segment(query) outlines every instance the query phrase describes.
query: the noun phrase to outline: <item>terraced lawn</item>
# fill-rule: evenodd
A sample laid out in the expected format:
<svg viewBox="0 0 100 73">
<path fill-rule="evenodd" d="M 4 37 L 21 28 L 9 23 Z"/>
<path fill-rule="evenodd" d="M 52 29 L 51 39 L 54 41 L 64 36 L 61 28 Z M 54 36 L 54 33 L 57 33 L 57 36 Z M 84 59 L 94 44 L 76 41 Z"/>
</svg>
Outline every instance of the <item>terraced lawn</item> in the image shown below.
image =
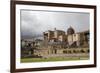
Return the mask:
<svg viewBox="0 0 100 73">
<path fill-rule="evenodd" d="M 88 57 L 53 57 L 51 58 L 25 58 L 21 59 L 21 63 L 25 63 L 36 62 L 46 62 L 59 61 L 69 61 L 82 60 L 86 60 L 90 58 Z"/>
</svg>

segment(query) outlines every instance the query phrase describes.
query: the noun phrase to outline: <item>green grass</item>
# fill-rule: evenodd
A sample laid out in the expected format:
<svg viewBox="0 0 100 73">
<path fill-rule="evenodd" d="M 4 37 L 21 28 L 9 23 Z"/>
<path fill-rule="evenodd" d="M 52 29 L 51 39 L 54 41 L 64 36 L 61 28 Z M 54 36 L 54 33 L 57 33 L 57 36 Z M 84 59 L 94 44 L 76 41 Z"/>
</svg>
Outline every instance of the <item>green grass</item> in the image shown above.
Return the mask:
<svg viewBox="0 0 100 73">
<path fill-rule="evenodd" d="M 86 57 L 80 57 L 82 58 L 78 57 L 72 57 L 74 58 L 70 57 L 64 58 L 66 57 L 62 58 L 64 57 L 55 57 L 53 58 L 25 58 L 21 59 L 21 63 L 25 63 L 34 62 L 50 62 L 54 61 L 52 62 L 57 61 L 68 61 L 81 60 L 86 60 L 90 58 Z"/>
</svg>

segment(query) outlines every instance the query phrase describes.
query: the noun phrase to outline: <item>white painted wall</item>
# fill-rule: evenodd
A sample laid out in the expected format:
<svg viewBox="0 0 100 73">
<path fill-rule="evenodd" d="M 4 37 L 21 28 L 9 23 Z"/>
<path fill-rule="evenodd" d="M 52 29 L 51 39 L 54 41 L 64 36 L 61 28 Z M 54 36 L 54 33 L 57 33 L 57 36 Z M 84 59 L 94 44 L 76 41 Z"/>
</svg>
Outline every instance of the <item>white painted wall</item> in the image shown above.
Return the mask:
<svg viewBox="0 0 100 73">
<path fill-rule="evenodd" d="M 0 0 L 0 73 L 10 73 L 10 0 Z M 59 70 L 47 71 L 35 72 L 33 73 L 98 73 L 100 72 L 100 56 L 99 58 L 100 54 L 100 45 L 99 47 L 100 40 L 99 42 L 100 38 L 99 39 L 100 35 L 100 32 L 99 34 L 100 28 L 100 0 L 32 0 L 34 1 L 38 1 L 49 2 L 64 3 L 79 4 L 95 5 L 97 5 L 97 25 L 98 23 L 97 28 L 97 35 L 98 33 L 97 38 L 98 36 L 97 40 L 98 38 L 97 43 L 97 68 L 89 68 L 77 69 Z M 32 73 L 34 72 L 30 72 L 31 73 Z M 28 71 L 27 73 L 29 73 Z"/>
</svg>

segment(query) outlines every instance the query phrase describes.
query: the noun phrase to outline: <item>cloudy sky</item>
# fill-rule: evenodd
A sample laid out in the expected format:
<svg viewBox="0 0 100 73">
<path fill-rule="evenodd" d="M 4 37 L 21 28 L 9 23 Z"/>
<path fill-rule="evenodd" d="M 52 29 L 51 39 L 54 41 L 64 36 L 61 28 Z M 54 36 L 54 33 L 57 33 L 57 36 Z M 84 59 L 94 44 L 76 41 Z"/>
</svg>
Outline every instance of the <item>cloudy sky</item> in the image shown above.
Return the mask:
<svg viewBox="0 0 100 73">
<path fill-rule="evenodd" d="M 54 30 L 54 28 L 59 29 L 57 30 L 62 30 L 67 31 L 67 30 L 71 25 L 75 30 L 75 32 L 79 32 L 84 31 L 89 29 L 89 23 L 90 25 L 89 20 L 89 13 L 83 13 L 67 12 L 60 12 L 44 11 L 39 11 L 25 10 L 21 10 L 21 36 L 24 37 L 34 37 L 42 35 L 44 31 L 50 30 Z"/>
</svg>

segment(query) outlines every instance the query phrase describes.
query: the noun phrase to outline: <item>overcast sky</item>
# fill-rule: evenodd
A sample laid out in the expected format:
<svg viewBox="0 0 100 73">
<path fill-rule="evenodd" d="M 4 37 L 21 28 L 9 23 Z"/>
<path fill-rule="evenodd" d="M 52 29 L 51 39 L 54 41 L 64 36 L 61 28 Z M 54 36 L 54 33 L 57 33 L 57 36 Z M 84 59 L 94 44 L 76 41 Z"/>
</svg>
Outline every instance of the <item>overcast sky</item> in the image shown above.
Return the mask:
<svg viewBox="0 0 100 73">
<path fill-rule="evenodd" d="M 67 12 L 60 12 L 44 11 L 39 11 L 25 10 L 21 10 L 21 36 L 24 37 L 33 37 L 35 36 L 42 35 L 44 31 L 50 30 L 54 30 L 54 28 L 59 29 L 57 30 L 62 30 L 67 31 L 67 29 L 71 26 L 74 28 L 75 32 L 79 32 L 87 30 L 89 30 L 89 24 L 90 26 L 89 19 L 90 21 L 89 17 L 89 13 L 83 13 Z"/>
</svg>

